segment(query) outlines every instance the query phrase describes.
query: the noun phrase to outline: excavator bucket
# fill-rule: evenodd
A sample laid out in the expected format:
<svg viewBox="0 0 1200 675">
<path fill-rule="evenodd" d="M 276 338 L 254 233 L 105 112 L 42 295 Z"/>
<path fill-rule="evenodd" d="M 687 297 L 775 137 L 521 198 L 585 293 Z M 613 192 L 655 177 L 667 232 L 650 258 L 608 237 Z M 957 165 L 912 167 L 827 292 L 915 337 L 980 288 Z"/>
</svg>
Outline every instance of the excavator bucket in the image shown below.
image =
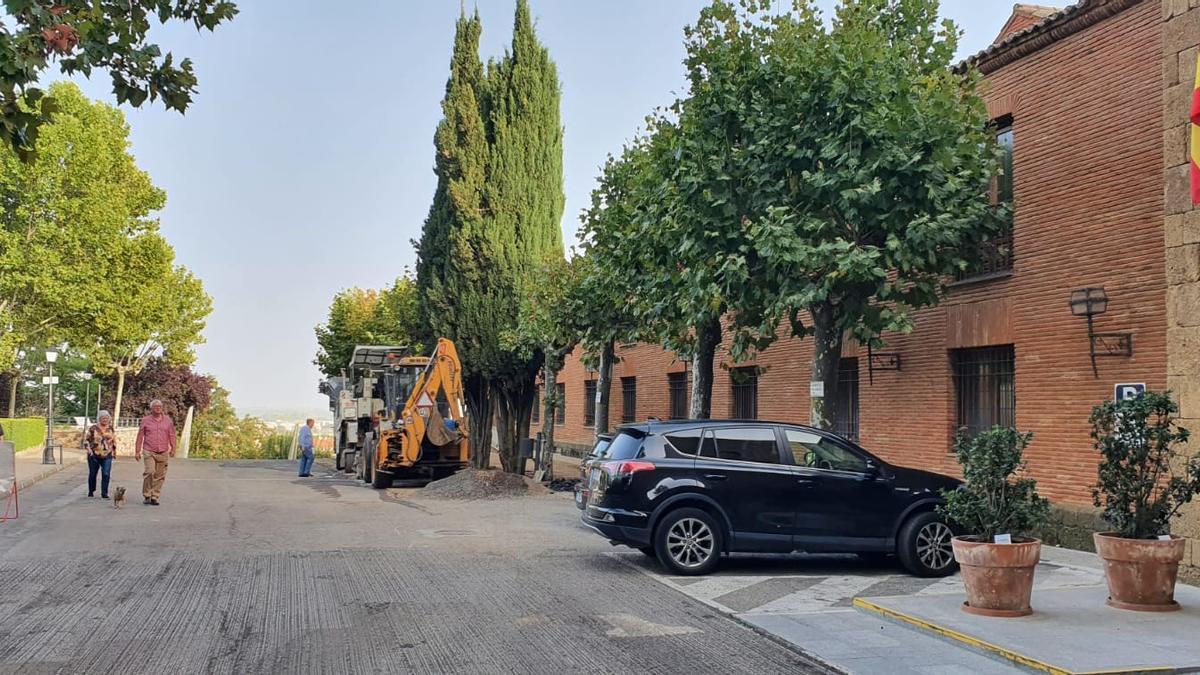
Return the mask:
<svg viewBox="0 0 1200 675">
<path fill-rule="evenodd" d="M 430 443 L 437 447 L 444 447 L 451 444 L 459 442 L 461 438 L 461 433 L 457 430 L 452 430 L 447 427 L 440 411 L 436 405 L 431 410 L 427 426 L 426 437 Z"/>
</svg>

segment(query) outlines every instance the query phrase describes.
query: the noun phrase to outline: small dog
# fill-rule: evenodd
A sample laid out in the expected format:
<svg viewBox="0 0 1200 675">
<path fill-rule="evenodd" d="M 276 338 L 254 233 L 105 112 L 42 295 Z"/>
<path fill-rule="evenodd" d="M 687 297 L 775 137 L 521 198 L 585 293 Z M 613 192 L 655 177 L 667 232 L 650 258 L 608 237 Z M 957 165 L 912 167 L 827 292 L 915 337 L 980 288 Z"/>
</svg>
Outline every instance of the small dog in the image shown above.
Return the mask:
<svg viewBox="0 0 1200 675">
<path fill-rule="evenodd" d="M 115 509 L 120 509 L 125 501 L 126 487 L 116 487 L 113 498 L 113 504 Z"/>
</svg>

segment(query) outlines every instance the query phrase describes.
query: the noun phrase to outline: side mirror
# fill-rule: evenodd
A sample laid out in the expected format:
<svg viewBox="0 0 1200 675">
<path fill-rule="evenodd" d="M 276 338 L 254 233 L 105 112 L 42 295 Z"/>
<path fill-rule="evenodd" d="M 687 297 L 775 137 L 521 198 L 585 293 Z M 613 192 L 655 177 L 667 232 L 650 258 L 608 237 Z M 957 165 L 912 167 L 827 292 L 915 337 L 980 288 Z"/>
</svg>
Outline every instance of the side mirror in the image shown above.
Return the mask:
<svg viewBox="0 0 1200 675">
<path fill-rule="evenodd" d="M 864 474 L 867 478 L 872 479 L 879 477 L 881 473 L 881 469 L 876 461 L 868 459 L 866 462 L 866 466 Z"/>
</svg>

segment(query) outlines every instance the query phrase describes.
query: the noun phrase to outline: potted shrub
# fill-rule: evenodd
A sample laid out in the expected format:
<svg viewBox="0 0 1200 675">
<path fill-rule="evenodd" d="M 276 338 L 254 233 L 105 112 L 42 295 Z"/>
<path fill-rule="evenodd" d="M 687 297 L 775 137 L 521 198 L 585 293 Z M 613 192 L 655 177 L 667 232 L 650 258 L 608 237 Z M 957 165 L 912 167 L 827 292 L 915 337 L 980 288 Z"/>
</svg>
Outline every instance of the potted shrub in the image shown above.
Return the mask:
<svg viewBox="0 0 1200 675">
<path fill-rule="evenodd" d="M 970 439 L 960 436 L 954 446 L 966 482 L 958 489 L 943 492 L 944 502 L 938 511 L 969 534 L 953 537 L 952 544 L 954 556 L 961 568 L 967 598 L 963 611 L 987 616 L 1016 617 L 1033 613 L 1030 604 L 1035 568 L 1040 558 L 1041 541 L 1027 535 L 1047 522 L 1049 503 L 1037 495 L 1035 480 L 1017 474 L 1024 471 L 1023 452 L 1033 437 L 1031 433 L 1021 433 L 1012 428 L 994 427 Z"/>
<path fill-rule="evenodd" d="M 1093 490 L 1094 504 L 1103 509 L 1103 517 L 1114 531 L 1094 534 L 1096 550 L 1104 565 L 1109 591 L 1108 604 L 1118 608 L 1145 611 L 1168 611 L 1178 609 L 1174 596 L 1178 567 L 1185 550 L 1185 540 L 1170 534 L 1171 519 L 1200 491 L 1200 454 L 1186 458 L 1179 450 L 1189 437 L 1189 432 L 1176 424 L 1175 416 L 1179 410 L 1169 393 L 1147 392 L 1141 397 L 1095 407 L 1090 417 L 1094 445 L 1101 455 L 1097 484 Z"/>
</svg>

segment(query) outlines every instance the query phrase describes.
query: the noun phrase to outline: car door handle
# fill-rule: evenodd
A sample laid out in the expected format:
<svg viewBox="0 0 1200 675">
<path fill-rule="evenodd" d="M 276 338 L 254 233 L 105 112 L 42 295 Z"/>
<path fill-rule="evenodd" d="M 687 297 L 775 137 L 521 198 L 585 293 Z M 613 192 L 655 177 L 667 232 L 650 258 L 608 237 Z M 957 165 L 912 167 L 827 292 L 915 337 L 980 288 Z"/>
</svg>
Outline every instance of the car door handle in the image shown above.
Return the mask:
<svg viewBox="0 0 1200 675">
<path fill-rule="evenodd" d="M 809 477 L 798 477 L 796 480 L 799 485 L 804 488 L 810 488 L 815 487 L 817 481 L 813 478 Z"/>
<path fill-rule="evenodd" d="M 722 480 L 726 480 L 728 475 L 722 474 L 705 474 L 702 476 L 706 479 L 717 481 Z"/>
</svg>

